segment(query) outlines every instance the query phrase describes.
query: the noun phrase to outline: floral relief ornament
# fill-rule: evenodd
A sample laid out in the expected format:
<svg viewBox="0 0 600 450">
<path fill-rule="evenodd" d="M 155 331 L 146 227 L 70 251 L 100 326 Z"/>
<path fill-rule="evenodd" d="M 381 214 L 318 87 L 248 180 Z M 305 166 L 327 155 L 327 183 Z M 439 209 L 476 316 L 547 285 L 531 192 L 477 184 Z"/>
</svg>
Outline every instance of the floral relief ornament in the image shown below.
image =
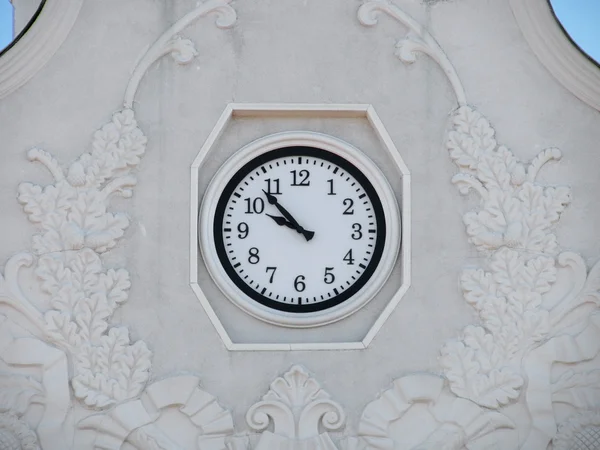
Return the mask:
<svg viewBox="0 0 600 450">
<path fill-rule="evenodd" d="M 113 114 L 112 120 L 95 133 L 91 150 L 83 154 L 64 171 L 58 161 L 46 151 L 35 148 L 28 152 L 29 160 L 41 162 L 55 179 L 53 184 L 43 187 L 30 183 L 21 183 L 18 198 L 30 220 L 41 232 L 33 237 L 32 248 L 36 258 L 28 254 L 16 255 L 5 267 L 11 291 L 0 303 L 8 304 L 27 317 L 41 336 L 67 352 L 73 366 L 72 386 L 76 397 L 89 407 L 105 408 L 140 395 L 148 379 L 152 355 L 143 340 L 131 344 L 128 329 L 124 327 L 109 327 L 108 321 L 118 306 L 127 300 L 130 285 L 129 274 L 125 269 L 105 269 L 100 255 L 114 247 L 130 223 L 126 214 L 108 212 L 110 198 L 116 194 L 128 199 L 137 181 L 131 171 L 138 166 L 146 148 L 147 139 L 138 126 L 134 116 L 133 100 L 141 79 L 151 65 L 160 57 L 170 53 L 179 64 L 189 63 L 197 53 L 192 42 L 176 35 L 199 18 L 214 12 L 218 14 L 217 27 L 227 28 L 235 22 L 235 13 L 226 0 L 209 0 L 179 20 L 159 38 L 137 65 L 126 91 L 124 102 L 126 108 Z M 49 296 L 49 309 L 42 314 L 28 302 L 15 281 L 18 268 L 34 264 L 41 290 Z"/>
<path fill-rule="evenodd" d="M 74 372 L 71 382 L 76 396 L 88 406 L 102 408 L 139 395 L 148 378 L 151 354 L 144 342 L 130 343 L 128 330 L 124 327 L 109 328 L 108 321 L 119 304 L 127 300 L 130 285 L 129 274 L 125 269 L 105 270 L 99 255 L 113 247 L 129 225 L 129 221 L 125 214 L 107 212 L 108 203 L 112 195 L 131 196 L 136 181 L 130 171 L 138 165 L 145 150 L 147 139 L 138 127 L 132 110 L 124 110 L 114 114 L 111 122 L 95 133 L 91 151 L 84 154 L 70 165 L 66 176 L 57 161 L 44 150 L 34 149 L 29 152 L 29 159 L 43 163 L 53 176 L 55 183 L 44 188 L 30 183 L 21 183 L 18 199 L 31 221 L 41 229 L 41 233 L 33 237 L 33 250 L 38 256 L 35 273 L 40 281 L 42 291 L 49 295 L 51 308 L 43 314 L 45 336 L 71 356 Z"/>
<path fill-rule="evenodd" d="M 561 158 L 558 149 L 545 149 L 527 166 L 517 161 L 509 150 L 496 144 L 493 130 L 485 118 L 467 106 L 462 106 L 455 113 L 447 144 L 451 157 L 462 171 L 452 179 L 464 195 L 472 188 L 480 195 L 482 210 L 465 214 L 464 219 L 471 242 L 481 251 L 490 254 L 486 269 L 465 269 L 459 278 L 465 299 L 477 312 L 481 319 L 481 325 L 466 326 L 459 340 L 447 342 L 442 348 L 440 361 L 453 393 L 488 408 L 501 408 L 517 401 L 524 390 L 524 405 L 531 418 L 531 424 L 519 447 L 525 449 L 545 448 L 554 437 L 559 443 L 568 428 L 561 426 L 558 435 L 554 407 L 556 403 L 568 404 L 577 411 L 592 411 L 600 405 L 598 371 L 569 370 L 552 382 L 553 363 L 574 364 L 593 359 L 600 354 L 600 262 L 589 271 L 580 255 L 570 252 L 560 252 L 552 228 L 570 201 L 570 190 L 566 187 L 544 187 L 535 183 L 536 174 L 546 162 Z M 590 426 L 580 433 L 598 444 L 597 427 Z M 567 291 L 557 284 L 558 276 L 570 281 Z"/>
<path fill-rule="evenodd" d="M 550 374 L 554 361 L 575 365 L 600 354 L 600 264 L 588 272 L 579 254 L 560 252 L 553 229 L 570 200 L 570 188 L 542 186 L 534 181 L 542 165 L 561 156 L 558 149 L 543 150 L 528 166 L 517 159 L 509 149 L 496 143 L 495 132 L 485 117 L 467 105 L 464 90 L 451 63 L 430 33 L 389 1 L 376 0 L 363 3 L 358 14 L 362 25 L 373 26 L 382 11 L 408 26 L 409 33 L 398 45 L 398 55 L 403 62 L 414 63 L 418 51 L 428 54 L 443 68 L 455 92 L 460 107 L 454 112 L 446 146 L 460 173 L 452 178 L 463 195 L 473 189 L 480 197 L 480 209 L 463 216 L 469 241 L 490 258 L 486 268 L 465 269 L 460 279 L 464 297 L 480 316 L 481 324 L 465 327 L 459 339 L 444 344 L 440 361 L 447 381 L 426 374 L 404 377 L 365 409 L 360 427 L 361 440 L 349 438 L 347 448 L 401 448 L 387 427 L 392 420 L 405 420 L 406 410 L 425 406 L 436 425 L 422 440 L 415 439 L 420 427 L 408 432 L 418 449 L 477 449 L 480 441 L 515 427 L 500 410 L 521 400 L 531 417 L 530 437 L 506 448 L 543 449 L 552 439 L 555 450 L 586 448 L 573 446 L 574 439 L 595 439 L 599 428 L 597 407 L 598 373 L 572 370 L 552 382 Z M 97 433 L 96 448 L 120 448 L 125 441 L 137 448 L 175 449 L 179 447 L 159 425 L 163 409 L 176 406 L 198 430 L 197 448 L 242 448 L 246 445 L 226 439 L 234 433 L 231 417 L 212 397 L 199 389 L 196 377 L 171 377 L 147 387 L 152 355 L 144 342 L 130 343 L 128 328 L 108 326 L 115 309 L 127 300 L 130 281 L 126 269 L 106 269 L 100 256 L 115 246 L 130 223 L 125 214 L 108 212 L 111 196 L 131 197 L 136 180 L 132 173 L 146 150 L 146 138 L 137 125 L 132 107 L 139 82 L 150 65 L 168 53 L 183 65 L 197 54 L 192 42 L 178 35 L 189 24 L 213 11 L 220 15 L 216 26 L 229 27 L 235 20 L 235 13 L 226 0 L 209 0 L 168 28 L 140 61 L 127 88 L 123 108 L 95 134 L 91 149 L 64 170 L 55 158 L 40 148 L 29 151 L 29 159 L 43 164 L 55 179 L 47 187 L 21 183 L 18 198 L 31 222 L 41 231 L 32 240 L 33 254 L 21 253 L 7 262 L 4 277 L 0 277 L 0 302 L 22 313 L 31 322 L 37 336 L 61 348 L 69 357 L 73 393 L 88 407 L 108 411 L 82 419 L 79 426 Z M 301 366 L 296 366 L 272 383 L 269 392 L 246 413 L 249 427 L 262 433 L 254 449 L 337 449 L 327 431 L 339 430 L 345 423 L 344 411 Z M 0 383 L 0 448 L 34 450 L 45 436 L 38 425 L 37 436 L 23 417 L 28 407 L 43 397 L 54 402 L 48 389 L 24 375 L 1 372 Z M 18 287 L 17 272 L 22 266 L 32 266 L 50 307 L 42 313 L 28 301 Z M 553 306 L 548 299 L 566 270 L 575 281 L 573 289 Z M 563 402 L 585 412 L 571 416 L 557 429 L 552 405 Z M 33 338 L 26 343 L 40 354 L 51 353 L 56 362 L 65 354 Z M 51 377 L 62 390 L 69 380 L 65 362 Z M 136 423 L 126 421 L 137 410 Z M 55 363 L 42 362 L 45 372 Z M 57 403 L 70 398 L 63 391 Z"/>
<path fill-rule="evenodd" d="M 342 406 L 330 399 L 330 395 L 323 391 L 318 383 L 300 366 L 296 365 L 283 375 L 271 383 L 270 390 L 263 397 L 261 401 L 253 405 L 246 414 L 246 421 L 251 428 L 262 432 L 259 442 L 254 448 L 258 450 L 270 450 L 275 448 L 293 450 L 333 450 L 337 449 L 328 433 L 319 433 L 320 426 L 329 431 L 340 429 L 344 425 L 345 417 Z M 273 432 L 265 431 L 271 421 L 273 425 Z"/>
<path fill-rule="evenodd" d="M 12 412 L 7 412 L 3 413 L 0 413 L 0 448 L 3 450 L 38 450 L 40 449 L 37 438 L 35 434 L 24 421 L 19 418 L 19 416 Z"/>
<path fill-rule="evenodd" d="M 447 146 L 451 158 L 461 171 L 451 180 L 458 186 L 461 193 L 466 194 L 471 188 L 480 195 L 482 206 L 480 211 L 467 213 L 464 218 L 470 240 L 479 250 L 495 251 L 503 246 L 521 251 L 554 255 L 557 251 L 556 235 L 549 230 L 558 220 L 571 199 L 569 187 L 544 187 L 535 183 L 535 179 L 541 168 L 547 161 L 560 159 L 561 153 L 557 148 L 550 148 L 543 151 L 527 166 L 522 163 L 505 147 L 497 144 L 494 130 L 482 115 L 468 106 L 463 106 L 457 110 L 452 119 L 452 128 L 448 135 Z"/>
<path fill-rule="evenodd" d="M 570 189 L 566 187 L 544 187 L 534 183 L 538 171 L 545 162 L 561 157 L 557 149 L 543 150 L 527 168 L 506 147 L 497 145 L 493 129 L 482 115 L 464 105 L 454 114 L 452 130 L 448 134 L 447 145 L 451 158 L 462 171 L 452 178 L 464 195 L 472 188 L 480 195 L 482 210 L 465 214 L 464 219 L 471 242 L 481 251 L 492 252 L 487 271 L 480 269 L 465 269 L 460 279 L 466 301 L 475 309 L 481 318 L 482 325 L 465 327 L 461 340 L 447 343 L 443 348 L 441 361 L 453 392 L 486 407 L 496 408 L 516 400 L 524 382 L 520 367 L 521 361 L 527 350 L 548 337 L 551 330 L 550 313 L 543 304 L 543 295 L 549 292 L 556 280 L 557 270 L 554 255 L 557 251 L 556 237 L 550 229 L 570 201 Z"/>
<path fill-rule="evenodd" d="M 553 364 L 557 362 L 574 365 L 597 357 L 600 352 L 600 262 L 588 272 L 585 263 L 579 255 L 571 252 L 560 253 L 556 237 L 552 229 L 571 200 L 570 188 L 562 186 L 543 186 L 536 182 L 537 173 L 547 161 L 560 159 L 562 153 L 556 148 L 545 149 L 529 164 L 522 163 L 505 147 L 496 142 L 494 130 L 487 119 L 468 105 L 462 86 L 454 68 L 431 34 L 388 0 L 370 0 L 359 7 L 358 18 L 364 26 L 375 26 L 382 11 L 407 27 L 410 31 L 398 44 L 397 56 L 407 64 L 415 63 L 417 52 L 425 53 L 437 62 L 447 76 L 455 92 L 459 107 L 451 116 L 451 126 L 446 143 L 451 158 L 461 171 L 451 179 L 463 194 L 474 191 L 480 196 L 480 210 L 465 214 L 464 219 L 469 240 L 483 253 L 489 256 L 488 267 L 463 270 L 460 280 L 465 299 L 478 313 L 482 324 L 467 326 L 458 340 L 448 342 L 442 347 L 440 361 L 452 392 L 481 406 L 499 410 L 518 401 L 524 390 L 523 402 L 512 413 L 522 408 L 531 416 L 531 425 L 516 444 L 501 448 L 545 449 L 554 436 L 556 447 L 569 427 L 563 427 L 557 436 L 554 402 L 566 403 L 577 410 L 595 410 L 598 406 L 598 392 L 600 385 L 596 371 L 588 372 L 569 371 L 557 382 L 551 381 Z M 582 432 L 589 438 L 599 429 L 591 425 Z M 569 293 L 562 293 L 565 278 L 571 282 Z M 465 444 L 457 442 L 452 448 L 461 449 Z M 597 440 L 589 448 L 598 447 Z"/>
</svg>

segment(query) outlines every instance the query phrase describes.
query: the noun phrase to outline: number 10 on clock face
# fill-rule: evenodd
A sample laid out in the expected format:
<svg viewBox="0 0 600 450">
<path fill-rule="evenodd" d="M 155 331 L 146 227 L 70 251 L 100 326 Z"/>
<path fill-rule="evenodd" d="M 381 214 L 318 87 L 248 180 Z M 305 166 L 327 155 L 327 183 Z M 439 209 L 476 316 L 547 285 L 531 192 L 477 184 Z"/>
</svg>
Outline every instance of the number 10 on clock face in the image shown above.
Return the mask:
<svg viewBox="0 0 600 450">
<path fill-rule="evenodd" d="M 351 300 L 375 274 L 386 243 L 386 219 L 380 196 L 367 176 L 356 166 L 338 154 L 320 148 L 295 146 L 280 148 L 261 154 L 240 167 L 231 176 L 219 196 L 214 215 L 212 234 L 219 262 L 232 283 L 253 301 L 273 310 L 300 314 L 326 310 Z"/>
</svg>

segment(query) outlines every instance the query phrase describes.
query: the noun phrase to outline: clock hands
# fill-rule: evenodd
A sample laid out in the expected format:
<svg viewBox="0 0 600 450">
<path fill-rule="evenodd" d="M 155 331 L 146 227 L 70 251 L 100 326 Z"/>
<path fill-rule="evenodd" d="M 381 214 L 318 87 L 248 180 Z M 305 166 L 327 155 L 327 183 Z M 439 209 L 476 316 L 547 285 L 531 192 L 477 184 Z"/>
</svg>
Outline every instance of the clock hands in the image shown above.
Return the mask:
<svg viewBox="0 0 600 450">
<path fill-rule="evenodd" d="M 283 226 L 287 226 L 287 227 L 295 230 L 296 226 L 283 217 L 281 216 L 276 216 L 268 214 L 265 214 L 268 216 L 272 218 L 278 225 Z"/>
<path fill-rule="evenodd" d="M 295 229 L 299 233 L 303 235 L 307 241 L 310 241 L 313 237 L 315 233 L 312 231 L 305 230 L 293 217 L 284 207 L 279 204 L 277 198 L 263 190 L 269 204 L 274 205 L 281 213 L 284 217 L 278 216 L 274 216 L 267 214 L 270 217 L 280 226 L 286 226 L 292 229 Z"/>
</svg>

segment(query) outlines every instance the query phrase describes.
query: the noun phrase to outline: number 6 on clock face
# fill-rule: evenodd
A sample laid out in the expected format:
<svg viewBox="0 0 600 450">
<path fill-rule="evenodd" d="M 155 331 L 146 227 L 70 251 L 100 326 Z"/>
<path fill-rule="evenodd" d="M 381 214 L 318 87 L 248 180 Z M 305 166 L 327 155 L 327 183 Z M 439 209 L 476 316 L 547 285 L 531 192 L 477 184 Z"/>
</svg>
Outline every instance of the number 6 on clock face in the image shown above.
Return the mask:
<svg viewBox="0 0 600 450">
<path fill-rule="evenodd" d="M 399 249 L 400 219 L 393 191 L 378 168 L 358 150 L 343 141 L 315 133 L 281 133 L 253 142 L 238 152 L 224 164 L 210 184 L 203 202 L 199 228 L 202 253 L 209 272 L 219 287 L 236 305 L 257 318 L 280 325 L 299 327 L 323 325 L 340 319 L 359 309 L 375 295 L 389 276 Z"/>
</svg>

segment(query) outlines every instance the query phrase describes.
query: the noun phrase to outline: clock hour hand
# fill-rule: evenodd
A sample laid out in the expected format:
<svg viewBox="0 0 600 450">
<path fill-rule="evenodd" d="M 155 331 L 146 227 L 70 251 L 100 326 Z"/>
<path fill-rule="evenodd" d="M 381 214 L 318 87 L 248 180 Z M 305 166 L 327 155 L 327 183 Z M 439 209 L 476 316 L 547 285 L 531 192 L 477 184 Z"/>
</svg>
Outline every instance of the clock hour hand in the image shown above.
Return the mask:
<svg viewBox="0 0 600 450">
<path fill-rule="evenodd" d="M 289 228 L 296 230 L 296 226 L 283 217 L 281 216 L 276 216 L 268 214 L 265 214 L 274 220 L 278 225 L 282 226 L 286 226 Z"/>
<path fill-rule="evenodd" d="M 277 199 L 274 195 L 270 194 L 263 190 L 263 192 L 267 199 L 269 204 L 274 205 L 291 224 L 298 230 L 303 228 L 299 224 L 293 217 L 284 207 L 279 204 Z"/>
<path fill-rule="evenodd" d="M 302 227 L 284 207 L 279 204 L 277 198 L 263 190 L 263 192 L 268 200 L 269 204 L 274 205 L 281 213 L 285 217 L 280 217 L 268 215 L 280 225 L 285 225 L 290 228 L 294 229 L 299 233 L 303 234 L 303 235 L 308 242 L 313 238 L 315 232 L 306 230 Z M 281 219 L 283 219 L 287 222 L 282 222 Z"/>
<path fill-rule="evenodd" d="M 269 214 L 265 214 L 272 218 L 278 225 L 283 226 L 287 226 L 287 227 L 297 231 L 299 233 L 303 234 L 303 235 L 307 241 L 310 241 L 313 237 L 315 233 L 312 231 L 306 230 L 301 227 L 295 225 L 282 216 L 274 216 Z"/>
</svg>

